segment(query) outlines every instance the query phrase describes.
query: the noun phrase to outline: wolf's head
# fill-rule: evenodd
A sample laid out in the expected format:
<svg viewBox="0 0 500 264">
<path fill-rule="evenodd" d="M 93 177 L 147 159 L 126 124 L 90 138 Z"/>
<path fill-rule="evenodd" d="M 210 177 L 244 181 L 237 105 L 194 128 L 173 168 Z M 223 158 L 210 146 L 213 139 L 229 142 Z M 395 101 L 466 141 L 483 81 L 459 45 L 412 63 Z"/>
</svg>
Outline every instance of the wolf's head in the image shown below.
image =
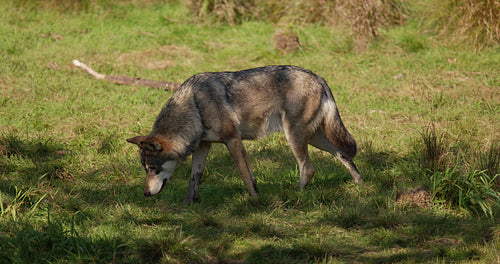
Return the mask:
<svg viewBox="0 0 500 264">
<path fill-rule="evenodd" d="M 141 162 L 147 174 L 144 195 L 148 197 L 159 193 L 170 178 L 178 162 L 178 156 L 175 147 L 171 141 L 159 136 L 139 136 L 127 139 L 127 142 L 138 145 L 140 149 Z"/>
</svg>

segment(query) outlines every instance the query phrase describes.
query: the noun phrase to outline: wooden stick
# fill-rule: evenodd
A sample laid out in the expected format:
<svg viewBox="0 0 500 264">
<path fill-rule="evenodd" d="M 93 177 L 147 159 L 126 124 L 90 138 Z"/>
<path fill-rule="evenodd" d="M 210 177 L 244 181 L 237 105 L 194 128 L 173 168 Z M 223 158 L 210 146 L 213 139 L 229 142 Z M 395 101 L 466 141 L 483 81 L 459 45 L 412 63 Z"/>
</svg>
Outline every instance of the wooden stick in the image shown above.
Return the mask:
<svg viewBox="0 0 500 264">
<path fill-rule="evenodd" d="M 87 73 L 96 79 L 100 80 L 103 79 L 113 83 L 122 85 L 143 86 L 152 88 L 156 88 L 176 91 L 180 87 L 179 83 L 170 82 L 166 81 L 158 81 L 146 79 L 143 79 L 139 77 L 117 76 L 108 76 L 97 72 L 85 64 L 80 62 L 77 60 L 73 60 L 73 64 Z"/>
<path fill-rule="evenodd" d="M 106 76 L 95 71 L 91 68 L 85 64 L 80 62 L 77 60 L 73 60 L 73 64 L 76 66 L 80 68 L 87 73 L 97 79 L 105 79 Z"/>
</svg>

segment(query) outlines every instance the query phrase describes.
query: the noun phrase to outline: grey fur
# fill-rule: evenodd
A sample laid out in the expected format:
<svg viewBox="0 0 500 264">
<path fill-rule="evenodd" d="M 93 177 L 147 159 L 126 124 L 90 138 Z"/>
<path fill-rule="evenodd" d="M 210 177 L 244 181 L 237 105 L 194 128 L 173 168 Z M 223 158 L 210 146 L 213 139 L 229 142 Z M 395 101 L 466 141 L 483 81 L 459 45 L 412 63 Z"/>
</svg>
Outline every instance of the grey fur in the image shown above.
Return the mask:
<svg viewBox="0 0 500 264">
<path fill-rule="evenodd" d="M 286 138 L 299 165 L 300 175 L 298 188 L 305 188 L 315 173 L 308 154 L 308 143 L 330 153 L 339 160 L 348 170 L 356 183 L 360 183 L 362 179 L 353 161 L 357 150 L 355 141 L 346 129 L 340 117 L 331 91 L 324 79 L 308 70 L 294 66 L 268 66 L 241 71 L 231 72 L 200 73 L 186 80 L 161 111 L 155 122 L 151 133 L 147 136 L 141 136 L 128 139 L 131 143 L 137 144 L 140 148 L 142 162 L 148 173 L 147 183 L 159 174 L 158 169 L 169 160 L 182 160 L 193 154 L 193 168 L 185 202 L 190 203 L 198 198 L 198 187 L 210 146 L 212 142 L 225 143 L 238 168 L 241 177 L 251 196 L 257 196 L 256 180 L 249 166 L 242 140 L 258 139 L 279 131 L 285 132 Z M 145 196 L 155 195 L 158 188 L 153 193 L 146 188 Z M 170 176 L 165 179 L 156 179 L 155 182 L 166 182 Z"/>
</svg>

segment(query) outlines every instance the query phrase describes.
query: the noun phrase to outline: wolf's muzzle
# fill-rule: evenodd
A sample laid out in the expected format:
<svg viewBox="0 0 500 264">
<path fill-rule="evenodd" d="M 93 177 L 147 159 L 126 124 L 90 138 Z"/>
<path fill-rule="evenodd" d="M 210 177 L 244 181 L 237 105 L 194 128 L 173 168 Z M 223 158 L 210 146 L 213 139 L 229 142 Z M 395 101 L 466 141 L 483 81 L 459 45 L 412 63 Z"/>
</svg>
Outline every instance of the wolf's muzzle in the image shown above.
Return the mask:
<svg viewBox="0 0 500 264">
<path fill-rule="evenodd" d="M 146 197 L 150 197 L 157 194 L 158 193 L 162 191 L 162 190 L 166 184 L 168 180 L 169 179 L 165 179 L 164 181 L 163 179 L 162 185 L 159 191 L 156 193 L 152 194 L 150 190 L 145 190 L 144 195 Z"/>
</svg>

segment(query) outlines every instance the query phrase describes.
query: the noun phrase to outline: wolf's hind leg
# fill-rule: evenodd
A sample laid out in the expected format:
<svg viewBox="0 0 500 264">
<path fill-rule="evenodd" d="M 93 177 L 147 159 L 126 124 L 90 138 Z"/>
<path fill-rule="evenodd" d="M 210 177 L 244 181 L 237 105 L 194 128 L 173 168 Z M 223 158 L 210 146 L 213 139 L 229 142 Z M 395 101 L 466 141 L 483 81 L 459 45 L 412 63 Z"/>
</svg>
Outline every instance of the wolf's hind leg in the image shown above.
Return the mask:
<svg viewBox="0 0 500 264">
<path fill-rule="evenodd" d="M 342 154 L 342 153 L 339 149 L 329 142 L 326 136 L 322 130 L 318 129 L 315 133 L 309 140 L 309 144 L 321 150 L 326 151 L 332 154 L 336 158 L 347 168 L 355 183 L 359 184 L 362 182 L 362 178 L 357 168 L 352 159 L 347 158 L 347 156 Z"/>
<path fill-rule="evenodd" d="M 239 173 L 247 188 L 249 193 L 252 197 L 257 197 L 258 191 L 256 184 L 256 179 L 251 170 L 248 161 L 246 157 L 246 153 L 241 139 L 233 137 L 224 141 L 224 142 L 228 149 L 238 168 Z"/>
<path fill-rule="evenodd" d="M 198 189 L 203 172 L 205 165 L 206 159 L 212 143 L 206 142 L 201 142 L 198 148 L 193 152 L 192 157 L 192 169 L 191 176 L 186 197 L 184 201 L 185 204 L 190 204 L 193 202 L 198 200 Z"/>
<path fill-rule="evenodd" d="M 307 137 L 303 136 L 301 132 L 296 132 L 291 128 L 285 124 L 285 135 L 288 142 L 297 161 L 299 167 L 300 177 L 299 182 L 297 186 L 300 189 L 304 189 L 314 176 L 314 169 L 312 163 L 308 154 L 308 141 Z"/>
</svg>

